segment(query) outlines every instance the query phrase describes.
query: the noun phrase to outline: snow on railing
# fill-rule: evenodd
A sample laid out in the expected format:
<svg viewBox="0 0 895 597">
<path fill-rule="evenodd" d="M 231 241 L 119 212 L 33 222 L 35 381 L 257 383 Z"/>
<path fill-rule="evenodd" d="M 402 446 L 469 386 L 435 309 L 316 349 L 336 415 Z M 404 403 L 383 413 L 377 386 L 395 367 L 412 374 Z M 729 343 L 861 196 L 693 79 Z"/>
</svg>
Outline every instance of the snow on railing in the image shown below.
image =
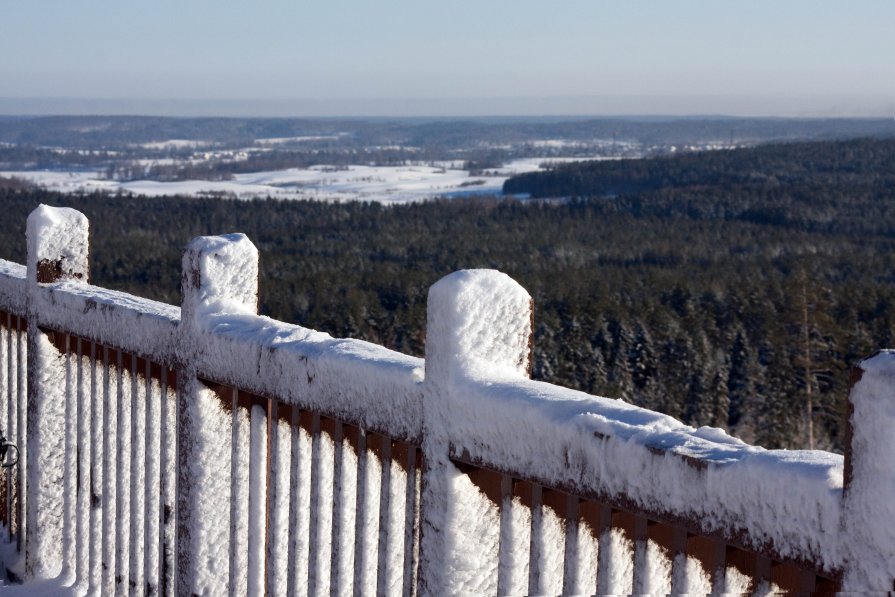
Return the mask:
<svg viewBox="0 0 895 597">
<path fill-rule="evenodd" d="M 529 379 L 533 310 L 530 295 L 506 275 L 487 270 L 458 271 L 435 284 L 429 294 L 426 359 L 409 357 L 366 342 L 339 338 L 258 315 L 258 254 L 243 234 L 198 238 L 184 254 L 181 309 L 87 284 L 87 220 L 77 211 L 40 206 L 28 219 L 28 268 L 0 260 L 0 433 L 21 447 L 20 463 L 0 481 L 0 518 L 21 559 L 3 562 L 11 575 L 26 581 L 50 577 L 80 593 L 243 594 L 477 594 L 807 592 L 890 590 L 895 576 L 895 444 L 895 353 L 882 353 L 858 365 L 850 398 L 851 445 L 845 458 L 824 452 L 766 450 L 743 443 L 714 428 L 690 428 L 666 415 Z"/>
</svg>

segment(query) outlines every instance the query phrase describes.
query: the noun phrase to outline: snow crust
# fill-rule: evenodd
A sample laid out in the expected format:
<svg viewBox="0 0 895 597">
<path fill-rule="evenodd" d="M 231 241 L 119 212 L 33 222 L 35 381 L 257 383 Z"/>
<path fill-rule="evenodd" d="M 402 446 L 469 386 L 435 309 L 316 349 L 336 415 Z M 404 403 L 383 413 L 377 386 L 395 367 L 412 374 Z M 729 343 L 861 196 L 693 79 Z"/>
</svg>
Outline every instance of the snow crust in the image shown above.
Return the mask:
<svg viewBox="0 0 895 597">
<path fill-rule="evenodd" d="M 524 379 L 470 378 L 456 382 L 447 408 L 456 415 L 447 422 L 455 456 L 486 462 L 499 470 L 516 471 L 546 484 L 622 500 L 627 498 L 644 509 L 689 517 L 708 532 L 740 527 L 757 549 L 765 542 L 771 543 L 781 555 L 816 560 L 833 570 L 843 563 L 837 540 L 841 516 L 842 460 L 840 456 L 818 451 L 765 450 L 722 435 L 719 430 L 693 429 L 672 418 L 620 402 Z M 703 469 L 691 465 L 691 458 L 708 465 Z"/>
<path fill-rule="evenodd" d="M 75 335 L 94 340 L 103 344 L 117 347 L 141 356 L 151 356 L 153 361 L 168 365 L 174 364 L 176 354 L 180 308 L 155 301 L 74 281 L 66 281 L 35 288 L 30 297 L 35 315 L 41 325 L 53 329 L 64 329 Z"/>
<path fill-rule="evenodd" d="M 27 295 L 27 288 L 26 284 L 27 270 L 25 266 L 15 263 L 0 259 L 0 308 L 8 312 L 24 315 Z"/>
<path fill-rule="evenodd" d="M 196 381 L 195 400 L 188 400 L 181 425 L 188 426 L 190 432 L 189 457 L 180 462 L 189 468 L 188 475 L 192 481 L 188 497 L 181 496 L 190 502 L 187 510 L 193 514 L 188 518 L 189 532 L 181 541 L 189 541 L 190 553 L 195 554 L 188 570 L 180 570 L 191 577 L 188 584 L 194 593 L 212 595 L 227 595 L 228 576 L 222 573 L 224 564 L 229 561 L 230 514 L 230 480 L 228 475 L 218 474 L 218 471 L 229 471 L 232 448 L 230 422 L 220 405 L 220 400 L 211 392 Z"/>
<path fill-rule="evenodd" d="M 54 578 L 60 574 L 62 561 L 63 473 L 65 426 L 65 385 L 58 382 L 65 379 L 64 359 L 52 345 L 47 335 L 29 333 L 29 352 L 33 355 L 31 363 L 36 366 L 29 373 L 29 384 L 37 387 L 29 396 L 29 402 L 27 422 L 27 448 L 19 456 L 27 455 L 30 466 L 23 467 L 27 472 L 27 549 L 35 558 L 26 562 L 26 574 L 38 578 Z"/>
<path fill-rule="evenodd" d="M 86 282 L 88 271 L 87 263 L 88 251 L 88 231 L 89 225 L 86 216 L 74 209 L 53 207 L 42 204 L 28 215 L 26 235 L 28 260 L 27 267 L 29 272 L 36 272 L 38 263 L 43 260 L 62 261 L 62 277 L 67 278 L 80 278 Z"/>
<path fill-rule="evenodd" d="M 199 238 L 191 243 L 184 260 L 185 272 L 199 271 L 198 278 L 185 280 L 184 318 L 190 317 L 189 338 L 182 338 L 182 358 L 192 361 L 200 373 L 216 381 L 240 387 L 262 395 L 276 395 L 282 401 L 326 414 L 366 429 L 381 430 L 396 438 L 419 438 L 421 430 L 421 382 L 422 360 L 397 353 L 367 342 L 347 339 L 333 339 L 330 335 L 253 314 L 257 304 L 257 251 L 243 235 Z"/>
<path fill-rule="evenodd" d="M 895 400 L 891 391 L 895 384 L 895 351 L 888 350 L 880 353 L 860 363 L 859 368 L 864 373 L 852 389 L 851 400 L 854 408 L 851 420 L 852 428 L 861 432 L 854 433 L 852 457 L 852 481 L 846 493 L 845 510 L 845 547 L 848 566 L 844 581 L 844 590 L 890 590 L 895 576 L 895 528 L 891 523 L 895 518 L 895 436 L 892 425 L 895 420 Z"/>
<path fill-rule="evenodd" d="M 532 332 L 531 310 L 532 304 L 530 295 L 517 283 L 505 274 L 491 270 L 460 270 L 443 278 L 431 287 L 429 294 L 426 357 L 426 377 L 452 377 L 465 375 L 527 375 L 530 365 L 529 342 Z"/>
<path fill-rule="evenodd" d="M 368 429 L 386 431 L 394 438 L 407 439 L 420 437 L 422 425 L 421 393 L 422 359 L 407 356 L 364 341 L 332 338 L 330 335 L 256 315 L 235 315 L 220 313 L 202 319 L 197 333 L 203 338 L 203 351 L 193 357 L 199 372 L 207 378 L 264 395 L 275 395 L 283 402 L 319 412 Z"/>
<path fill-rule="evenodd" d="M 194 238 L 187 246 L 183 260 L 183 306 L 187 311 L 186 318 L 198 322 L 210 314 L 216 313 L 257 314 L 258 296 L 258 252 L 253 243 L 244 234 L 236 233 L 224 235 Z"/>
</svg>

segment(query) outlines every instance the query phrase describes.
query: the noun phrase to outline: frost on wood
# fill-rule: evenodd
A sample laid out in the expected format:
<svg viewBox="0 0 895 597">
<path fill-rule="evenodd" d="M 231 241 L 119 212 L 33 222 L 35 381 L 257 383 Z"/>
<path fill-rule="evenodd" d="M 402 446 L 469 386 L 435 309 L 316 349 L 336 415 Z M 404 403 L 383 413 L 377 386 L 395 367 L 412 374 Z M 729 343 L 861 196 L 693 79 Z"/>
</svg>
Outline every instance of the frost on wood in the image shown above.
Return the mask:
<svg viewBox="0 0 895 597">
<path fill-rule="evenodd" d="M 27 453 L 30 465 L 27 469 L 28 498 L 26 502 L 28 511 L 26 574 L 29 578 L 48 578 L 57 576 L 61 572 L 63 516 L 65 413 L 65 383 L 58 383 L 65 378 L 65 364 L 62 356 L 45 333 L 29 335 L 29 380 Z"/>
<path fill-rule="evenodd" d="M 426 375 L 442 378 L 461 373 L 494 375 L 499 373 L 528 376 L 531 362 L 532 299 L 524 289 L 507 275 L 493 270 L 461 270 L 445 277 L 430 288 L 427 311 Z"/>
<path fill-rule="evenodd" d="M 424 594 L 496 591 L 498 581 L 509 582 L 507 566 L 499 566 L 497 547 L 500 536 L 498 514 L 487 498 L 467 482 L 458 482 L 464 478 L 448 459 L 452 418 L 466 416 L 463 412 L 454 412 L 453 386 L 459 379 L 496 375 L 517 379 L 527 377 L 530 367 L 531 299 L 527 292 L 507 275 L 493 270 L 465 270 L 446 276 L 430 289 L 428 301 L 424 409 L 425 431 L 423 445 L 428 471 L 423 485 L 422 504 L 422 590 Z"/>
<path fill-rule="evenodd" d="M 850 424 L 853 431 L 850 470 L 851 475 L 845 498 L 845 548 L 848 564 L 843 588 L 848 591 L 886 591 L 892 589 L 895 576 L 895 502 L 895 399 L 892 392 L 895 385 L 895 351 L 884 351 L 860 364 L 858 369 L 861 373 L 850 394 L 852 410 Z"/>
<path fill-rule="evenodd" d="M 168 364 L 173 362 L 177 337 L 177 327 L 180 317 L 180 311 L 177 307 L 116 291 L 112 291 L 73 281 L 66 281 L 46 287 L 33 287 L 30 298 L 32 309 L 38 317 L 41 325 L 54 329 L 65 330 L 74 335 L 93 340 L 105 345 L 117 347 L 134 354 L 152 356 L 152 361 Z"/>
<path fill-rule="evenodd" d="M 464 523 L 454 525 L 452 537 L 452 556 L 444 564 L 450 567 L 445 572 L 450 581 L 444 594 L 463 595 L 497 595 L 498 562 L 500 533 L 497 525 L 482 524 L 486 521 L 494 521 L 499 519 L 499 513 L 496 506 L 486 499 L 480 499 L 477 488 L 472 484 L 468 476 L 454 473 L 451 480 L 451 502 L 449 506 L 449 520 Z"/>
<path fill-rule="evenodd" d="M 291 459 L 291 423 L 273 413 L 273 422 L 270 435 L 269 462 L 269 472 L 271 485 L 269 497 L 270 521 L 267 531 L 269 536 L 267 556 L 268 562 L 268 594 L 275 596 L 288 595 L 287 589 L 289 541 L 290 473 L 293 466 Z"/>
<path fill-rule="evenodd" d="M 184 318 L 200 318 L 205 313 L 257 313 L 258 295 L 258 252 L 253 243 L 244 234 L 230 234 L 219 236 L 197 237 L 189 243 L 183 257 L 183 277 L 182 282 L 183 302 L 182 306 Z"/>
<path fill-rule="evenodd" d="M 27 270 L 23 265 L 0 259 L 0 309 L 17 314 L 24 314 L 25 310 L 26 296 L 26 284 Z"/>
<path fill-rule="evenodd" d="M 529 297 L 515 282 L 497 272 L 475 270 L 453 273 L 434 286 L 430 292 L 427 348 L 425 410 L 427 456 L 430 468 L 429 483 L 454 500 L 459 497 L 445 490 L 452 464 L 439 451 L 450 449 L 450 456 L 581 495 L 593 495 L 631 504 L 645 512 L 664 513 L 687 520 L 703 532 L 736 534 L 757 550 L 770 546 L 779 557 L 815 561 L 823 570 L 834 571 L 843 565 L 837 536 L 841 520 L 842 458 L 825 452 L 771 451 L 747 445 L 714 428 L 693 429 L 672 418 L 620 402 L 526 379 L 527 338 L 531 331 Z M 465 524 L 427 492 L 433 511 L 425 513 L 424 542 L 435 534 L 448 546 Z M 609 541 L 611 549 L 600 554 L 608 564 L 623 544 Z M 435 464 L 445 468 L 445 481 L 434 482 Z M 618 579 L 610 584 L 630 589 Z M 444 546 L 423 544 L 427 550 Z M 543 561 L 550 571 L 556 565 Z"/>
<path fill-rule="evenodd" d="M 885 353 L 862 363 L 863 377 L 852 391 L 854 437 L 850 481 L 843 501 L 843 459 L 821 451 L 768 451 L 742 443 L 716 428 L 691 428 L 669 417 L 612 400 L 530 380 L 531 297 L 505 274 L 486 270 L 455 272 L 431 289 L 426 362 L 365 342 L 340 338 L 258 316 L 258 252 L 244 235 L 199 238 L 190 243 L 184 258 L 183 311 L 173 307 L 86 285 L 86 220 L 76 212 L 40 207 L 29 219 L 29 278 L 22 267 L 0 261 L 0 307 L 29 304 L 29 326 L 60 329 L 172 365 L 179 362 L 181 466 L 179 541 L 195 559 L 181 565 L 182 580 L 191 591 L 262 593 L 279 594 L 310 579 L 311 590 L 343 592 L 352 584 L 362 592 L 397 592 L 403 585 L 407 504 L 414 485 L 383 442 L 381 454 L 367 445 L 385 436 L 423 443 L 426 467 L 422 504 L 421 593 L 590 591 L 599 584 L 608 592 L 709 591 L 712 572 L 684 554 L 667 552 L 656 543 L 576 514 L 565 517 L 555 494 L 565 492 L 647 516 L 667 517 L 703 534 L 718 535 L 777 560 L 810 561 L 827 574 L 846 569 L 845 588 L 859 590 L 889 589 L 895 574 L 893 439 L 895 353 Z M 120 501 L 102 520 L 104 556 L 139 585 L 153 584 L 161 565 L 158 486 L 165 470 L 158 455 L 167 438 L 145 424 L 162 416 L 161 388 L 128 378 L 105 382 L 108 416 L 116 394 L 122 408 L 106 424 L 80 394 L 75 413 L 80 436 L 93 438 L 67 466 L 89 471 L 93 456 L 110 455 L 116 437 L 100 442 L 100 424 L 120 429 L 118 461 L 146 462 L 113 478 L 114 461 L 79 478 L 77 504 L 64 513 L 63 533 L 45 506 L 59 501 L 49 473 L 64 466 L 58 455 L 61 378 L 54 348 L 40 332 L 33 336 L 28 428 L 41 441 L 26 452 L 42 459 L 29 470 L 28 485 L 29 539 L 35 574 L 54 573 L 58 537 L 70 538 L 72 526 L 90 527 L 90 496 Z M 196 377 L 232 386 L 316 413 L 316 426 L 292 426 L 277 418 L 269 435 L 264 409 L 227 413 Z M 510 490 L 490 499 L 451 459 L 501 472 L 509 486 L 523 478 L 533 488 L 531 507 Z M 78 538 L 68 561 L 83 579 L 100 571 L 95 535 Z M 751 581 L 729 566 L 718 581 L 733 593 L 751 585 Z M 338 420 L 359 427 L 356 458 Z M 78 394 L 97 392 L 75 359 Z M 133 534 L 124 541 L 120 527 L 132 520 Z M 108 587 L 114 569 L 103 568 Z"/>
<path fill-rule="evenodd" d="M 27 268 L 32 282 L 49 283 L 64 279 L 77 279 L 86 281 L 88 276 L 88 220 L 82 213 L 70 208 L 57 208 L 41 204 L 27 218 L 27 251 L 28 257 Z"/>
<path fill-rule="evenodd" d="M 420 383 L 421 359 L 404 355 L 364 341 L 332 338 L 327 334 L 260 316 L 225 312 L 209 313 L 198 320 L 198 327 L 192 328 L 194 335 L 195 349 L 182 354 L 202 373 L 215 381 L 242 388 L 256 394 L 277 396 L 282 403 L 293 404 L 367 429 L 387 431 L 395 439 L 419 438 L 421 426 Z"/>
<path fill-rule="evenodd" d="M 326 334 L 257 315 L 257 250 L 244 235 L 234 235 L 195 238 L 187 248 L 183 262 L 183 287 L 181 359 L 189 362 L 202 374 L 216 381 L 239 387 L 256 394 L 277 396 L 283 402 L 300 406 L 367 429 L 388 430 L 391 437 L 402 438 L 419 437 L 421 423 L 419 376 L 423 361 L 363 341 L 333 338 Z M 375 403 L 377 408 L 365 408 L 368 403 Z"/>
<path fill-rule="evenodd" d="M 838 569 L 842 562 L 836 538 L 839 529 L 842 482 L 842 457 L 819 451 L 770 451 L 744 444 L 717 429 L 688 427 L 673 418 L 620 402 L 525 379 L 484 378 L 456 380 L 444 397 L 451 415 L 445 422 L 453 456 L 467 461 L 482 462 L 497 470 L 512 471 L 548 486 L 566 488 L 571 493 L 597 495 L 632 503 L 647 512 L 665 512 L 694 521 L 705 533 L 739 529 L 757 549 L 769 542 L 782 557 L 810 559 L 829 570 Z"/>
<path fill-rule="evenodd" d="M 253 405 L 250 412 L 250 442 L 248 500 L 248 546 L 249 550 L 247 563 L 248 583 L 248 595 L 257 596 L 263 593 L 265 576 L 264 572 L 265 560 L 265 514 L 267 506 L 266 491 L 267 461 L 268 429 L 265 409 L 259 405 Z"/>
<path fill-rule="evenodd" d="M 188 542 L 181 549 L 186 548 L 192 557 L 188 562 L 181 562 L 179 566 L 180 581 L 183 592 L 191 594 L 227 595 L 229 579 L 223 571 L 229 560 L 231 482 L 228 473 L 231 468 L 232 441 L 231 418 L 222 408 L 218 396 L 194 379 L 184 393 L 189 399 L 181 399 L 181 426 L 186 437 L 182 439 L 180 461 L 182 480 L 188 480 L 188 486 L 181 488 L 179 512 L 180 542 Z"/>
</svg>

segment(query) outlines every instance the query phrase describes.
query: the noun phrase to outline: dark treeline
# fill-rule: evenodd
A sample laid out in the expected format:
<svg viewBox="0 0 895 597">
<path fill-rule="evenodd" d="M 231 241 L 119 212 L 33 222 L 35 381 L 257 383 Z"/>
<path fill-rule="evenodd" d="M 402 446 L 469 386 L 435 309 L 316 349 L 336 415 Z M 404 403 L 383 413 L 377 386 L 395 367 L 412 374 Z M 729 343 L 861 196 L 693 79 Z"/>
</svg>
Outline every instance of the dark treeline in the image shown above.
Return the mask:
<svg viewBox="0 0 895 597">
<path fill-rule="evenodd" d="M 863 159 L 873 153 L 885 165 L 887 146 L 862 141 L 742 151 L 744 170 L 773 173 L 776 182 L 763 185 L 733 172 L 720 182 L 662 188 L 614 199 L 593 198 L 562 201 L 458 200 L 389 207 L 376 204 L 253 201 L 89 195 L 70 196 L 23 190 L 0 191 L 5 212 L 0 257 L 24 263 L 25 216 L 40 202 L 76 207 L 91 218 L 93 282 L 178 304 L 181 249 L 192 236 L 239 231 L 247 233 L 261 250 L 261 312 L 341 336 L 359 337 L 416 355 L 423 354 L 427 287 L 452 270 L 474 267 L 494 267 L 511 275 L 530 291 L 536 302 L 535 377 L 660 410 L 692 424 L 723 427 L 742 438 L 771 447 L 805 447 L 808 442 L 807 404 L 810 395 L 815 443 L 819 448 L 841 449 L 848 368 L 859 359 L 891 344 L 895 311 L 895 191 L 890 170 L 866 170 Z M 852 167 L 863 176 L 831 174 L 822 155 L 854 155 Z M 684 158 L 696 178 L 703 166 L 710 181 L 719 154 Z M 674 160 L 655 161 L 673 172 L 682 167 Z M 798 147 L 814 156 L 811 163 Z"/>
<path fill-rule="evenodd" d="M 514 194 L 528 194 L 534 197 L 604 197 L 633 196 L 652 191 L 665 190 L 664 201 L 650 195 L 648 210 L 659 215 L 700 215 L 700 211 L 712 217 L 727 217 L 745 212 L 757 201 L 766 207 L 785 212 L 791 205 L 802 204 L 808 209 L 827 208 L 826 202 L 817 204 L 816 191 L 825 186 L 838 189 L 847 186 L 855 190 L 895 184 L 895 137 L 884 139 L 865 139 L 843 142 L 806 142 L 760 146 L 747 149 L 694 153 L 643 160 L 594 161 L 564 164 L 545 171 L 522 174 L 505 181 L 504 192 Z M 718 200 L 708 204 L 702 196 L 707 186 Z M 774 196 L 775 192 L 781 198 L 789 198 L 789 204 L 781 204 Z M 749 201 L 742 203 L 744 189 L 749 191 Z M 698 198 L 691 206 L 690 193 L 695 193 Z M 630 210 L 634 204 L 626 204 L 621 209 Z"/>
</svg>

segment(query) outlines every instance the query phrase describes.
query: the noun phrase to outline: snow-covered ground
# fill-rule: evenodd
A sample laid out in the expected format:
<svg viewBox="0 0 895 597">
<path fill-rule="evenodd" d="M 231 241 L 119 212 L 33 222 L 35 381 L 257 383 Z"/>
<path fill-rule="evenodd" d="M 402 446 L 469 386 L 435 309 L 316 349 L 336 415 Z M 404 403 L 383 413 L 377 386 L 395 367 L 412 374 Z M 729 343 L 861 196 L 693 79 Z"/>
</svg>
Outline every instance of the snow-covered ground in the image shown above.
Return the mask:
<svg viewBox="0 0 895 597">
<path fill-rule="evenodd" d="M 46 580 L 42 579 L 32 581 L 24 585 L 14 583 L 8 580 L 5 569 L 0 574 L 0 592 L 4 597 L 11 596 L 48 597 L 67 597 L 77 595 L 74 585 L 74 579 L 68 579 L 58 578 Z M 22 576 L 24 569 L 24 555 L 17 552 L 15 543 L 10 543 L 5 539 L 10 535 L 4 524 L 0 526 L 0 559 L 6 567 Z"/>
<path fill-rule="evenodd" d="M 444 167 L 421 165 L 384 167 L 357 165 L 345 167 L 319 166 L 242 174 L 229 181 L 194 180 L 169 182 L 143 180 L 124 182 L 106 179 L 101 171 L 14 171 L 0 172 L 0 176 L 22 178 L 53 191 L 66 192 L 119 191 L 150 196 L 183 195 L 196 196 L 227 194 L 243 198 L 307 199 L 329 201 L 359 200 L 386 203 L 405 203 L 445 196 L 454 197 L 484 194 L 500 194 L 505 180 L 512 175 L 539 170 L 543 164 L 606 158 L 582 157 L 578 158 L 527 158 L 515 160 L 488 172 L 490 176 L 471 176 L 469 172 L 455 167 L 460 164 L 446 163 Z"/>
<path fill-rule="evenodd" d="M 281 137 L 265 138 L 255 139 L 254 143 L 258 145 L 275 145 L 291 143 L 299 143 L 326 140 L 337 140 L 351 133 L 341 132 L 333 135 L 309 135 L 303 136 Z"/>
<path fill-rule="evenodd" d="M 147 149 L 159 150 L 174 149 L 190 149 L 211 146 L 212 142 L 208 141 L 181 139 L 171 139 L 169 140 L 143 143 L 137 146 Z"/>
</svg>

